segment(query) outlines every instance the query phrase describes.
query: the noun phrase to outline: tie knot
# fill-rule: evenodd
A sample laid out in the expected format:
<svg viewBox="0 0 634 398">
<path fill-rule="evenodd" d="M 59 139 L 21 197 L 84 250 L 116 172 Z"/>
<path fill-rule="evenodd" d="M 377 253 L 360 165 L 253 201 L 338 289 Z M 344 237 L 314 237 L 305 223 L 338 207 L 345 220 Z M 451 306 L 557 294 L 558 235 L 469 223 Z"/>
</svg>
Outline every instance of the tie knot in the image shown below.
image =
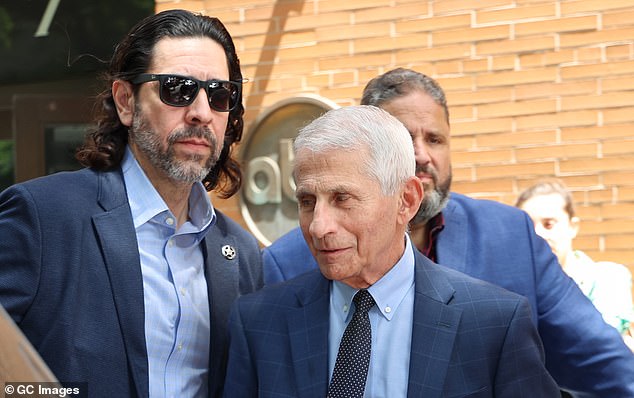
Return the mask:
<svg viewBox="0 0 634 398">
<path fill-rule="evenodd" d="M 369 310 L 375 303 L 373 298 L 367 289 L 362 289 L 357 292 L 353 298 L 353 303 L 354 301 L 356 307 L 356 311 L 359 312 L 367 313 Z"/>
</svg>

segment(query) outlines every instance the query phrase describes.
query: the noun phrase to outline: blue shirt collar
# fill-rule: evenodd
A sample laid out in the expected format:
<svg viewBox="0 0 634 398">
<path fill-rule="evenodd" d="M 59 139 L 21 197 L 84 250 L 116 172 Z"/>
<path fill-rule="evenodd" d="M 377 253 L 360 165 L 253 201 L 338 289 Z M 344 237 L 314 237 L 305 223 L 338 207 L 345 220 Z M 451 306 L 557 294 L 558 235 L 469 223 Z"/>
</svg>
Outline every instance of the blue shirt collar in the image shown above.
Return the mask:
<svg viewBox="0 0 634 398">
<path fill-rule="evenodd" d="M 128 146 L 127 147 L 122 162 L 122 169 L 129 203 L 135 228 L 149 221 L 158 215 L 166 212 L 172 214 L 163 199 L 147 177 Z M 202 183 L 197 182 L 192 185 L 189 201 L 189 222 L 183 225 L 184 232 L 205 234 L 208 229 L 215 221 L 216 215 L 210 199 Z"/>
<path fill-rule="evenodd" d="M 376 303 L 376 306 L 384 317 L 389 320 L 393 317 L 408 291 L 414 283 L 414 255 L 409 235 L 405 234 L 405 249 L 403 254 L 397 263 L 380 279 L 368 289 Z M 333 281 L 331 288 L 332 289 L 331 296 L 334 301 L 335 308 L 341 309 L 340 315 L 345 319 L 349 315 L 352 303 L 352 299 L 358 290 L 340 281 Z"/>
</svg>

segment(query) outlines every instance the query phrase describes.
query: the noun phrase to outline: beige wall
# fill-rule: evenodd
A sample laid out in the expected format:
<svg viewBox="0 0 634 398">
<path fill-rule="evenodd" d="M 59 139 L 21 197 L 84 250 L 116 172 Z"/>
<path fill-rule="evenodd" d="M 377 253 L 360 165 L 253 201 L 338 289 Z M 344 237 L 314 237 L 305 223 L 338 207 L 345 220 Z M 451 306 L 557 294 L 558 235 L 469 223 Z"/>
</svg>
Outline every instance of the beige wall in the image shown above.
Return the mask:
<svg viewBox="0 0 634 398">
<path fill-rule="evenodd" d="M 156 11 L 172 8 L 185 8 L 221 18 L 235 39 L 245 75 L 252 81 L 245 86 L 246 130 L 263 110 L 280 100 L 308 92 L 323 96 L 342 106 L 357 104 L 363 87 L 370 78 L 398 66 L 413 68 L 437 79 L 446 90 L 451 113 L 454 190 L 475 197 L 488 198 L 512 204 L 518 192 L 539 177 L 560 176 L 573 190 L 583 226 L 575 245 L 595 258 L 626 263 L 634 272 L 634 1 L 583 0 L 579 1 L 501 0 L 389 1 L 365 0 L 278 1 L 254 0 L 157 1 Z M 240 222 L 241 218 L 236 200 L 214 202 Z"/>
</svg>

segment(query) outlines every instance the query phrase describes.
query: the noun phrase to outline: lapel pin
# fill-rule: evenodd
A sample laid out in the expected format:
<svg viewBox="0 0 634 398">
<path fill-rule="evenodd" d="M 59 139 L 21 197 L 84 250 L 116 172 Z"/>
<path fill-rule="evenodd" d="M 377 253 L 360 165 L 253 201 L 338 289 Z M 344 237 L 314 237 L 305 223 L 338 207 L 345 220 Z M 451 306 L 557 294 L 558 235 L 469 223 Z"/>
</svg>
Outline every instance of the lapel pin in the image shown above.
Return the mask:
<svg viewBox="0 0 634 398">
<path fill-rule="evenodd" d="M 234 247 L 230 245 L 224 245 L 221 250 L 222 254 L 225 258 L 229 260 L 233 260 L 236 256 L 236 251 Z"/>
</svg>

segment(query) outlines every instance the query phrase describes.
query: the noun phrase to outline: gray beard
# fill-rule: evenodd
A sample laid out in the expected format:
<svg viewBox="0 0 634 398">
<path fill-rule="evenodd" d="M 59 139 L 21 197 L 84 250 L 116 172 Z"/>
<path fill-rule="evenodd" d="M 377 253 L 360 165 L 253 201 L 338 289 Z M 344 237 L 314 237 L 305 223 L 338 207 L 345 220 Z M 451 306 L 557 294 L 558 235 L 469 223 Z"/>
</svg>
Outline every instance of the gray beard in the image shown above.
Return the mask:
<svg viewBox="0 0 634 398">
<path fill-rule="evenodd" d="M 425 190 L 425 196 L 416 214 L 410 223 L 415 225 L 424 224 L 426 223 L 442 211 L 446 206 L 448 202 L 450 194 L 450 188 L 452 177 L 450 173 L 447 181 L 440 186 L 436 185 L 436 187 L 429 190 Z"/>
<path fill-rule="evenodd" d="M 202 181 L 215 166 L 220 154 L 216 137 L 205 127 L 195 127 L 178 130 L 169 136 L 166 150 L 162 150 L 161 141 L 157 134 L 149 130 L 144 118 L 137 109 L 135 109 L 133 122 L 129 132 L 129 138 L 150 161 L 154 167 L 163 171 L 172 180 L 190 184 Z M 213 151 L 203 166 L 199 165 L 202 155 L 191 155 L 186 162 L 175 160 L 173 143 L 180 139 L 189 137 L 204 138 L 210 143 Z"/>
</svg>

